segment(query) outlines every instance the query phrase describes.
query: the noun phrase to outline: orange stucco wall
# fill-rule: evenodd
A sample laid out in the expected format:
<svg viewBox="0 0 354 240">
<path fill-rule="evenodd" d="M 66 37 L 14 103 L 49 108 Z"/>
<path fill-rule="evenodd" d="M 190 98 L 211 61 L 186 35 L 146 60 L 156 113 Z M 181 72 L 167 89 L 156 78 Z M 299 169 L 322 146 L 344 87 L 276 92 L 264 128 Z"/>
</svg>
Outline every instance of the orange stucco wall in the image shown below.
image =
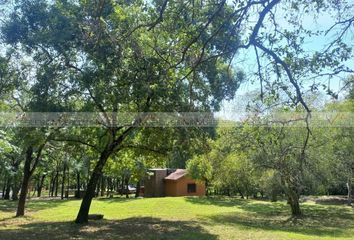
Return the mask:
<svg viewBox="0 0 354 240">
<path fill-rule="evenodd" d="M 205 186 L 205 182 L 197 182 L 194 180 L 190 178 L 186 177 L 183 177 L 177 180 L 165 180 L 165 195 L 168 196 L 204 196 L 206 192 Z M 194 193 L 188 193 L 187 188 L 188 183 L 189 184 L 196 184 L 196 192 Z"/>
</svg>

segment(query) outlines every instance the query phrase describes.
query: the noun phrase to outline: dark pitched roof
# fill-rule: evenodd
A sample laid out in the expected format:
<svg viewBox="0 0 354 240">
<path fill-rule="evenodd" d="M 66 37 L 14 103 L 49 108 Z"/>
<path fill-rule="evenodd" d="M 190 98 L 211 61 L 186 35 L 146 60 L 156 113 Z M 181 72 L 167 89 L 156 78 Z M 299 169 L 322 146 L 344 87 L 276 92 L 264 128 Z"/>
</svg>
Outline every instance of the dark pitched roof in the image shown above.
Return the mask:
<svg viewBox="0 0 354 240">
<path fill-rule="evenodd" d="M 187 173 L 186 169 L 178 169 L 163 179 L 170 180 L 177 180 L 181 178 L 187 174 Z"/>
</svg>

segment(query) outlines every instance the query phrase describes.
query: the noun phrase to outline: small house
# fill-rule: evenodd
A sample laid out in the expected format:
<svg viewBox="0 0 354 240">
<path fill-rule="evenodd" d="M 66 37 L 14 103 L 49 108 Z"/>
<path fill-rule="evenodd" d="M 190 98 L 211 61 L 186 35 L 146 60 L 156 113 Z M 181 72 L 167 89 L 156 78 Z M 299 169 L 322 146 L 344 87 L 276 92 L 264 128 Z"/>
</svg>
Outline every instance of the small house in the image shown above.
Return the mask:
<svg viewBox="0 0 354 240">
<path fill-rule="evenodd" d="M 205 183 L 201 181 L 197 181 L 188 176 L 186 169 L 149 169 L 149 176 L 145 179 L 144 194 L 145 197 L 152 197 L 175 196 L 204 196 L 206 192 Z"/>
</svg>

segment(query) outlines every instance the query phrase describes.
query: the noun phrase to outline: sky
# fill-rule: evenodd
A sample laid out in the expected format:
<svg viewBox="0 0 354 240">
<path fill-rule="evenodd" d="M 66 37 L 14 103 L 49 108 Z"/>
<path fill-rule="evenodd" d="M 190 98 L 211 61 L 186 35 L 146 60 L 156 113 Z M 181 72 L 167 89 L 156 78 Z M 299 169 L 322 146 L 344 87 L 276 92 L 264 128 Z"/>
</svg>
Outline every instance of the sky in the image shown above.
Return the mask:
<svg viewBox="0 0 354 240">
<path fill-rule="evenodd" d="M 222 109 L 216 115 L 222 118 L 229 118 L 230 115 L 234 116 L 239 112 L 243 111 L 249 98 L 246 96 L 252 92 L 260 92 L 260 88 L 259 79 L 252 77 L 254 83 L 251 81 L 247 81 L 243 83 L 236 93 L 235 99 L 231 101 L 224 101 Z M 315 21 L 313 14 L 308 14 L 303 16 L 303 26 L 310 30 L 317 31 L 324 31 L 330 28 L 334 24 L 336 20 L 328 14 L 320 14 Z M 325 49 L 329 42 L 336 37 L 336 28 L 328 34 L 324 35 L 305 38 L 305 43 L 303 46 L 305 51 L 311 53 Z M 257 63 L 255 59 L 255 55 L 253 49 L 240 52 L 236 61 L 235 60 L 235 65 L 238 69 L 242 69 L 248 76 L 257 69 Z M 328 78 L 324 77 L 318 80 L 329 86 L 333 91 L 337 91 L 342 88 L 344 79 L 349 75 L 347 74 L 339 74 L 338 76 L 328 80 Z M 282 10 L 277 10 L 279 14 L 277 20 L 279 24 L 280 28 L 287 28 L 288 25 L 282 16 L 284 14 Z M 349 43 L 354 40 L 354 27 L 351 27 L 345 36 L 346 41 Z M 352 69 L 354 69 L 354 59 L 346 62 L 346 65 Z M 331 99 L 323 93 L 324 101 L 330 101 Z M 266 26 L 263 26 L 263 30 L 266 30 Z M 343 98 L 343 95 L 339 96 Z"/>
</svg>

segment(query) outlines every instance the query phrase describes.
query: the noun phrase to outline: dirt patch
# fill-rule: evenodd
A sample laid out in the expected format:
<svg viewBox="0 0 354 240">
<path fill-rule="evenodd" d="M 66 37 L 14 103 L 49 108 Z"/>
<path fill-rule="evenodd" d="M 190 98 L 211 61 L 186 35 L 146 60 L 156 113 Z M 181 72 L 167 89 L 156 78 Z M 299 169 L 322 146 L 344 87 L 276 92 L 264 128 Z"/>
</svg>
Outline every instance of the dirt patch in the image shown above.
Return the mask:
<svg viewBox="0 0 354 240">
<path fill-rule="evenodd" d="M 303 202 L 312 201 L 316 203 L 316 204 L 331 205 L 346 205 L 347 203 L 347 197 L 345 196 L 306 196 L 301 199 L 302 201 Z"/>
</svg>

